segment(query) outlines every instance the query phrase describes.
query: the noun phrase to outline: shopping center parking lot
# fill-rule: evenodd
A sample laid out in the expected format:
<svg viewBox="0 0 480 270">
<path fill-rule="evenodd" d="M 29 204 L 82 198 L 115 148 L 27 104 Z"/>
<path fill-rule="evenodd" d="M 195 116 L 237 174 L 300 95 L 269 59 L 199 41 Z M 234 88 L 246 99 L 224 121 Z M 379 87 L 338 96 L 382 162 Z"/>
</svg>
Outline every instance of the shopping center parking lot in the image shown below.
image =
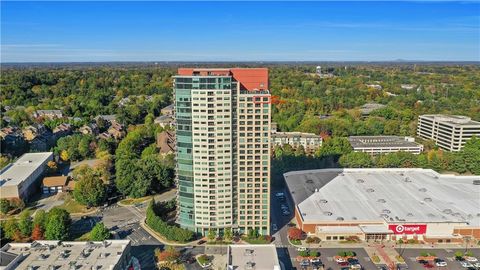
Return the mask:
<svg viewBox="0 0 480 270">
<path fill-rule="evenodd" d="M 418 270 L 422 270 L 427 269 L 423 265 L 417 262 L 415 258 L 420 255 L 420 253 L 424 252 L 428 252 L 433 253 L 439 258 L 444 260 L 448 263 L 446 267 L 435 267 L 431 269 L 466 270 L 460 264 L 460 262 L 456 261 L 453 254 L 457 251 L 465 252 L 465 249 L 405 249 L 403 252 L 403 256 L 407 265 L 408 265 L 408 269 Z M 480 258 L 480 249 L 469 249 L 473 254 L 476 258 Z M 398 249 L 397 248 L 397 252 L 402 253 L 402 250 Z"/>
<path fill-rule="evenodd" d="M 337 256 L 338 251 L 352 251 L 356 253 L 358 261 L 362 265 L 363 269 L 373 270 L 378 268 L 371 261 L 364 249 L 360 248 L 347 248 L 343 249 L 337 248 L 323 248 L 319 249 L 312 249 L 320 252 L 320 258 L 323 264 L 325 270 L 337 270 L 342 269 L 340 265 L 334 261 L 334 257 Z M 312 269 L 312 267 L 302 268 L 299 264 L 299 262 L 293 262 L 294 267 L 297 269 Z M 294 251 L 290 253 L 298 254 Z M 292 260 L 294 257 L 292 255 Z"/>
</svg>

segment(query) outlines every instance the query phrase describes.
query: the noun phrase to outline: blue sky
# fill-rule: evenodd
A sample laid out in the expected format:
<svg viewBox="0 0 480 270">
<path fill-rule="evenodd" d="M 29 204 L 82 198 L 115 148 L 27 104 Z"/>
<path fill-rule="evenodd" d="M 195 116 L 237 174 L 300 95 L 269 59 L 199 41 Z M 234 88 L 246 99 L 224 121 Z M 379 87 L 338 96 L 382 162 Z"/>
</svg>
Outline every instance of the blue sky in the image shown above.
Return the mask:
<svg viewBox="0 0 480 270">
<path fill-rule="evenodd" d="M 408 60 L 449 60 L 480 61 L 480 2 L 268 2 L 9 2 L 1 1 L 1 62 L 117 61 L 323 61 L 377 61 L 403 59 Z"/>
</svg>

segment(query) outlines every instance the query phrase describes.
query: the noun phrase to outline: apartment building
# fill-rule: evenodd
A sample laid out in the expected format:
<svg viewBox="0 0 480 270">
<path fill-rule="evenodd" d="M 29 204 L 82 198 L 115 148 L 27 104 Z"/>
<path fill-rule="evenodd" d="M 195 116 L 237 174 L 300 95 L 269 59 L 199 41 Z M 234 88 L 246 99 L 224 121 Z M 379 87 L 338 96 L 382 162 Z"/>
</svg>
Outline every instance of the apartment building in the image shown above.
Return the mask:
<svg viewBox="0 0 480 270">
<path fill-rule="evenodd" d="M 374 155 L 396 152 L 402 151 L 411 153 L 416 154 L 420 154 L 423 150 L 423 145 L 416 143 L 414 137 L 388 136 L 350 136 L 349 141 L 352 147 L 355 152 L 365 152 Z"/>
<path fill-rule="evenodd" d="M 271 97 L 268 88 L 268 70 L 263 68 L 198 69 L 180 68 L 174 79 L 176 133 L 177 183 L 179 188 L 177 204 L 179 209 L 177 221 L 182 227 L 204 234 L 211 228 L 221 233 L 227 227 L 244 234 L 249 230 L 255 230 L 264 235 L 269 233 L 270 144 Z"/>
<path fill-rule="evenodd" d="M 301 144 L 305 150 L 306 154 L 313 154 L 315 150 L 322 146 L 322 137 L 313 133 L 291 132 L 272 132 L 272 147 L 275 145 L 282 145 L 289 144 L 294 148 L 298 148 Z"/>
<path fill-rule="evenodd" d="M 480 122 L 473 120 L 469 117 L 457 115 L 445 115 L 437 114 L 435 115 L 422 115 L 418 117 L 417 132 L 417 136 L 428 140 L 432 140 L 441 148 L 448 151 L 460 151 L 461 149 L 468 140 L 474 136 L 480 137 Z"/>
</svg>

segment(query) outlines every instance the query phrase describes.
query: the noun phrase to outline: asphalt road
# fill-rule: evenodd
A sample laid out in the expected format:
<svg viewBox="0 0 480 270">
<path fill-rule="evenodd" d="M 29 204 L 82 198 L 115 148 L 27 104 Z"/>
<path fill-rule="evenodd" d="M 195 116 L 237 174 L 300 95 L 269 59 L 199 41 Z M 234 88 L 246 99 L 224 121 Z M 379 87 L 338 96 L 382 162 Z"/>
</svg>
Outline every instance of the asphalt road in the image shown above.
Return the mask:
<svg viewBox="0 0 480 270">
<path fill-rule="evenodd" d="M 164 249 L 165 245 L 152 236 L 140 226 L 140 221 L 144 219 L 148 202 L 145 203 L 122 207 L 117 204 L 114 204 L 101 209 L 95 213 L 81 217 L 72 218 L 72 225 L 71 229 L 75 236 L 79 236 L 90 231 L 97 222 L 103 222 L 111 231 L 117 239 L 130 239 L 132 248 L 131 254 L 139 260 L 142 269 L 155 269 L 154 252 L 156 248 Z M 182 251 L 182 255 L 186 259 L 190 256 L 204 253 L 206 247 L 195 247 L 188 249 L 178 247 L 178 250 Z M 175 190 L 171 190 L 155 196 L 155 201 L 165 201 L 170 200 L 175 197 Z M 187 269 L 197 269 L 197 263 L 187 264 Z"/>
</svg>

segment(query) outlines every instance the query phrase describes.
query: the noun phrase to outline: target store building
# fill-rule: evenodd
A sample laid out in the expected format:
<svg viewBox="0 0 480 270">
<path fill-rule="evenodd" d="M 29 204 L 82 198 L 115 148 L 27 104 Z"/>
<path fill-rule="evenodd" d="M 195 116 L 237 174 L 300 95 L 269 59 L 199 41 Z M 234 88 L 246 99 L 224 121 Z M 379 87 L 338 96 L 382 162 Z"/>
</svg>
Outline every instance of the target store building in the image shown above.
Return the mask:
<svg viewBox="0 0 480 270">
<path fill-rule="evenodd" d="M 298 227 L 310 235 L 319 237 L 323 241 L 341 241 L 353 236 L 365 241 L 373 241 L 411 239 L 435 243 L 461 242 L 467 239 L 480 239 L 480 176 L 463 176 L 443 175 L 429 169 L 323 169 L 321 170 L 297 171 L 284 174 L 290 196 L 295 206 L 295 219 Z"/>
</svg>

